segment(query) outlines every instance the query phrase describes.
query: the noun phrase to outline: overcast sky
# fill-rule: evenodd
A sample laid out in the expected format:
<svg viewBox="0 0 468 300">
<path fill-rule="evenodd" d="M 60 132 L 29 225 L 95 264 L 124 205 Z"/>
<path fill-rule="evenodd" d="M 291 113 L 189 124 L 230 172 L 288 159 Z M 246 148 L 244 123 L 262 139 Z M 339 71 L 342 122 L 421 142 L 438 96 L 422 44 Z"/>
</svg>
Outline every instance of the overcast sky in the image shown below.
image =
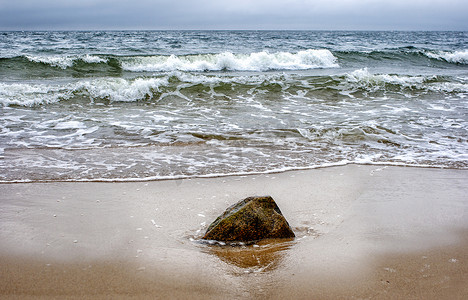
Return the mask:
<svg viewBox="0 0 468 300">
<path fill-rule="evenodd" d="M 468 0 L 249 0 L 80 0 L 0 0 L 0 30 L 38 30 L 63 29 L 67 30 L 108 29 L 295 29 L 320 30 L 468 30 Z"/>
</svg>

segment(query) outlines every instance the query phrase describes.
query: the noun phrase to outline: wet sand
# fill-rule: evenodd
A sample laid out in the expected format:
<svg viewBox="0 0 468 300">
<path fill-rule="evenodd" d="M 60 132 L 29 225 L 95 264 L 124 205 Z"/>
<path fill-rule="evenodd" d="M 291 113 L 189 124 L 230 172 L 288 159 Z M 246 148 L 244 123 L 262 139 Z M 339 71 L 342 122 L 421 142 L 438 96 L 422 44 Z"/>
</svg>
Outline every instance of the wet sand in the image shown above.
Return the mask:
<svg viewBox="0 0 468 300">
<path fill-rule="evenodd" d="M 464 299 L 468 293 L 468 202 L 467 191 L 468 171 L 398 167 L 349 165 L 345 166 L 275 174 L 183 180 L 118 183 L 52 183 L 0 184 L 0 298 L 103 298 L 107 299 L 130 298 L 195 298 L 212 299 L 235 298 L 258 299 L 337 299 L 341 298 L 408 299 Z M 197 241 L 207 227 L 227 206 L 251 195 L 272 195 L 297 235 L 295 240 L 272 240 L 245 247 L 217 246 L 202 244 Z"/>
</svg>

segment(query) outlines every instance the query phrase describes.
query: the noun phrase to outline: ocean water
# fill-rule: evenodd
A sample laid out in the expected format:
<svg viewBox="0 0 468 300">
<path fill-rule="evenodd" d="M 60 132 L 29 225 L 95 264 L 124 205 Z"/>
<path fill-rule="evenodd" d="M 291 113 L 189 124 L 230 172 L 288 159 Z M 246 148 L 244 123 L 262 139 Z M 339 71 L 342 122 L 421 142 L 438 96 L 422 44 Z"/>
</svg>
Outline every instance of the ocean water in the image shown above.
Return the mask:
<svg viewBox="0 0 468 300">
<path fill-rule="evenodd" d="M 56 181 L 114 181 L 160 179 L 257 173 L 347 164 L 382 164 L 468 169 L 468 32 L 214 31 L 95 31 L 91 32 L 0 32 L 0 182 Z"/>
</svg>

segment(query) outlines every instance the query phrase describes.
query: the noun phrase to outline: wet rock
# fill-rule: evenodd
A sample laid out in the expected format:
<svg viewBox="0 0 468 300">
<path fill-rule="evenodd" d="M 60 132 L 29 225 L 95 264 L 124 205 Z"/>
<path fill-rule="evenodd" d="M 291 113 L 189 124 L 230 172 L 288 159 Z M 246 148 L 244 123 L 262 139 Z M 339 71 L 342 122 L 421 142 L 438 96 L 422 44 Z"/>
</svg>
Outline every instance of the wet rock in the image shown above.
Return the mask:
<svg viewBox="0 0 468 300">
<path fill-rule="evenodd" d="M 295 237 L 294 233 L 287 222 L 273 198 L 269 196 L 263 197 L 249 197 L 231 206 L 209 226 L 203 238 L 206 240 L 213 240 L 229 242 L 244 242 L 255 241 L 268 238 L 291 238 Z"/>
</svg>

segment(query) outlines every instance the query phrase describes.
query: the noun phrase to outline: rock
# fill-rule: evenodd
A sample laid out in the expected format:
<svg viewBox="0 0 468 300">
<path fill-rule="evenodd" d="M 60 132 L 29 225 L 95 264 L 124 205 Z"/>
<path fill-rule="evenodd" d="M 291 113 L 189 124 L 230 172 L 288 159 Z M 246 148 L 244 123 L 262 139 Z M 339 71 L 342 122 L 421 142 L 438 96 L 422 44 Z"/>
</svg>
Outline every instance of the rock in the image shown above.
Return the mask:
<svg viewBox="0 0 468 300">
<path fill-rule="evenodd" d="M 255 241 L 268 238 L 291 238 L 295 237 L 294 233 L 275 202 L 269 195 L 264 197 L 249 197 L 231 206 L 209 226 L 203 238 L 206 240 L 212 240 L 228 242 L 244 242 Z"/>
</svg>

